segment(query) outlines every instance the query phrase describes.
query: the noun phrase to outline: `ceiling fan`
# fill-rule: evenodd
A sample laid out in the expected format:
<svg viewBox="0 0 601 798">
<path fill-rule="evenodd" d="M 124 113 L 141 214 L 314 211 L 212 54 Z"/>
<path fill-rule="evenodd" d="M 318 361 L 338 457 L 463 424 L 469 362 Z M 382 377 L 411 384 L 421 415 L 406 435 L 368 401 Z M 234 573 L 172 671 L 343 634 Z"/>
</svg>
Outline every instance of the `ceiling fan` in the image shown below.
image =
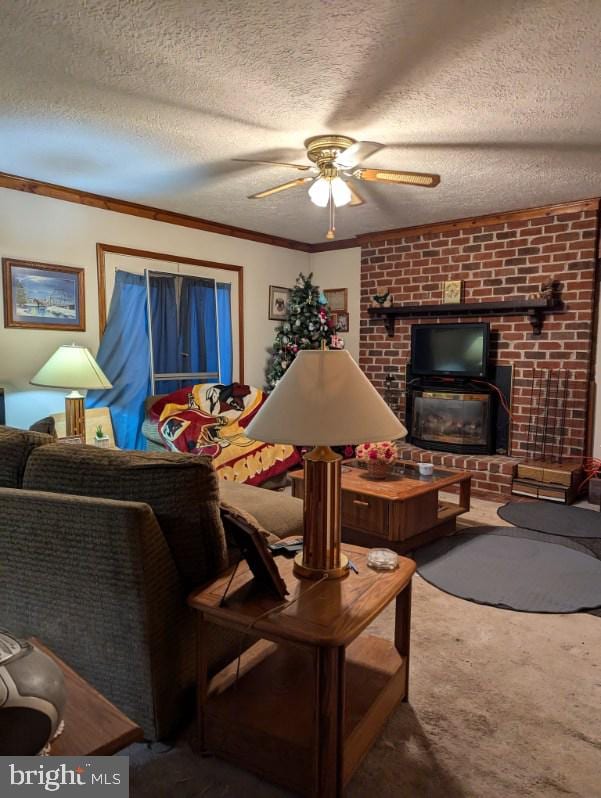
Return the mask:
<svg viewBox="0 0 601 798">
<path fill-rule="evenodd" d="M 348 136 L 327 134 L 309 138 L 304 142 L 307 157 L 314 166 L 292 163 L 238 158 L 233 160 L 241 162 L 283 166 L 302 172 L 309 172 L 310 176 L 300 177 L 272 187 L 249 196 L 249 199 L 260 199 L 285 190 L 310 183 L 308 193 L 311 200 L 316 206 L 329 208 L 330 222 L 326 238 L 332 240 L 335 236 L 335 208 L 346 205 L 355 206 L 365 203 L 352 181 L 357 180 L 380 183 L 402 184 L 426 187 L 435 187 L 440 183 L 440 177 L 434 174 L 410 172 L 393 170 L 364 168 L 358 165 L 384 146 L 374 142 L 358 141 Z"/>
</svg>

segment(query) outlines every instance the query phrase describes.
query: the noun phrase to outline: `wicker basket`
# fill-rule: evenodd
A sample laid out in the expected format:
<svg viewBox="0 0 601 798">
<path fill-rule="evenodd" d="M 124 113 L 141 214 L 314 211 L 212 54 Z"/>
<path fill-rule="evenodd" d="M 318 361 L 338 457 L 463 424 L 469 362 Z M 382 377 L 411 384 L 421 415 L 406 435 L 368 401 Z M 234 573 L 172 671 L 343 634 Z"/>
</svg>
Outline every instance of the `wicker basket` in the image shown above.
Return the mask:
<svg viewBox="0 0 601 798">
<path fill-rule="evenodd" d="M 373 459 L 369 459 L 367 465 L 368 476 L 372 479 L 380 479 L 382 480 L 388 478 L 392 472 L 392 464 L 389 462 Z"/>
</svg>

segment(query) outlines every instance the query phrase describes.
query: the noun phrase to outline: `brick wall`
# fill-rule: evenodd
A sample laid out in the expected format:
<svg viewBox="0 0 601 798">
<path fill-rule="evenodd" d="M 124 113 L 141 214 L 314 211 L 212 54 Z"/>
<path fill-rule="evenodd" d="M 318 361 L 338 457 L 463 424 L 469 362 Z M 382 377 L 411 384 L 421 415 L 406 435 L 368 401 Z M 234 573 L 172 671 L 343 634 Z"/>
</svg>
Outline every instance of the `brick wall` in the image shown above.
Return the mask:
<svg viewBox="0 0 601 798">
<path fill-rule="evenodd" d="M 381 320 L 370 318 L 367 313 L 372 294 L 392 290 L 395 305 L 436 303 L 442 301 L 442 283 L 446 280 L 463 280 L 465 302 L 493 301 L 528 296 L 539 291 L 542 285 L 554 276 L 562 282 L 566 312 L 547 316 L 541 336 L 534 336 L 527 316 L 493 316 L 480 319 L 490 323 L 493 343 L 491 357 L 499 364 L 513 366 L 511 455 L 524 456 L 527 437 L 532 369 L 570 369 L 572 378 L 566 422 L 566 452 L 570 455 L 582 455 L 586 436 L 587 402 L 593 340 L 594 286 L 597 240 L 597 203 L 592 201 L 560 210 L 540 209 L 468 221 L 451 229 L 450 223 L 374 236 L 362 239 L 360 365 L 379 391 L 383 392 L 385 375 L 392 370 L 399 373 L 401 391 L 405 390 L 404 368 L 410 353 L 410 327 L 420 319 L 396 319 L 395 337 L 388 338 Z M 446 316 L 441 322 L 463 321 Z M 481 320 L 471 316 L 466 321 Z M 431 324 L 436 319 L 422 319 Z"/>
</svg>

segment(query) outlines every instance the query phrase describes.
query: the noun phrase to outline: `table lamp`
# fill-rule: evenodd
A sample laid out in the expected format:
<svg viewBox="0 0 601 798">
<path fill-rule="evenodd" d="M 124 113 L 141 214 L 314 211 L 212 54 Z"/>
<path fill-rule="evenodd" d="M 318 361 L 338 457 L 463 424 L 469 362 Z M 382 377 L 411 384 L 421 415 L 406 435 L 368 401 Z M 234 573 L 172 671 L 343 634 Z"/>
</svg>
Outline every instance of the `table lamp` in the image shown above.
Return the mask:
<svg viewBox="0 0 601 798">
<path fill-rule="evenodd" d="M 329 446 L 373 442 L 403 437 L 408 432 L 374 388 L 348 352 L 343 350 L 301 350 L 246 430 L 249 437 L 267 442 L 315 446 L 304 457 L 304 524 L 303 551 L 295 557 L 294 571 L 297 576 L 312 578 L 338 578 L 348 575 L 348 560 L 341 552 L 341 458 Z"/>
<path fill-rule="evenodd" d="M 112 385 L 87 348 L 73 344 L 60 346 L 57 350 L 31 380 L 30 384 L 35 386 L 74 389 L 65 399 L 66 431 L 67 436 L 81 436 L 85 443 L 85 428 L 84 397 L 79 393 L 79 389 L 97 389 L 112 388 Z"/>
</svg>

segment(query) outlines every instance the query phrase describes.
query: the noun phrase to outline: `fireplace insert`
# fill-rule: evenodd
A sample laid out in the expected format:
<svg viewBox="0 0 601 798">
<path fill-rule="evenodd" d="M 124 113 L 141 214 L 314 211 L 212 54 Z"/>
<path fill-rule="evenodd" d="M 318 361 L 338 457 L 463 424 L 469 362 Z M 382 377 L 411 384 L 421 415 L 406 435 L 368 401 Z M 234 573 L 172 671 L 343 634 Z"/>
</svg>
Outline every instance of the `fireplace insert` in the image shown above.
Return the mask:
<svg viewBox="0 0 601 798">
<path fill-rule="evenodd" d="M 424 387 L 411 390 L 409 413 L 411 442 L 423 448 L 462 453 L 487 454 L 494 452 L 493 425 L 494 402 L 491 393 L 480 390 L 434 388 Z"/>
</svg>

